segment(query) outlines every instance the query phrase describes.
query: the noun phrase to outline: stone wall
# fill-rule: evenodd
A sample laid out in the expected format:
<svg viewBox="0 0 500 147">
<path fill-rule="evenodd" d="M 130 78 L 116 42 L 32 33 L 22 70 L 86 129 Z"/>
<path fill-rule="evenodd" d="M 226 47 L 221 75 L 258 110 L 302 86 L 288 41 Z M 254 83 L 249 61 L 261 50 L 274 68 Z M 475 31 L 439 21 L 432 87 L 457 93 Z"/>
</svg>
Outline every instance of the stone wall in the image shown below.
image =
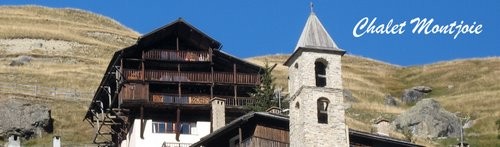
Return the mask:
<svg viewBox="0 0 500 147">
<path fill-rule="evenodd" d="M 325 88 L 335 88 L 342 89 L 341 68 L 341 55 L 323 53 L 309 52 L 301 52 L 298 58 L 293 62 L 289 68 L 289 91 L 292 95 L 296 93 L 298 89 L 302 86 L 315 86 L 315 61 L 319 59 L 323 60 L 328 61 L 326 70 L 327 82 Z"/>
<path fill-rule="evenodd" d="M 211 106 L 212 112 L 211 110 L 212 126 L 212 131 L 214 131 L 224 126 L 225 126 L 225 99 L 219 98 L 215 98 L 211 99 Z"/>
<path fill-rule="evenodd" d="M 290 145 L 294 147 L 305 146 L 326 146 L 330 147 L 337 146 L 348 146 L 343 103 L 342 89 L 312 87 L 301 87 L 295 96 L 292 97 L 290 113 Z M 328 123 L 324 124 L 318 123 L 317 111 L 317 100 L 322 97 L 329 99 L 330 103 L 327 110 L 328 114 Z M 298 103 L 299 107 L 295 107 Z"/>
</svg>

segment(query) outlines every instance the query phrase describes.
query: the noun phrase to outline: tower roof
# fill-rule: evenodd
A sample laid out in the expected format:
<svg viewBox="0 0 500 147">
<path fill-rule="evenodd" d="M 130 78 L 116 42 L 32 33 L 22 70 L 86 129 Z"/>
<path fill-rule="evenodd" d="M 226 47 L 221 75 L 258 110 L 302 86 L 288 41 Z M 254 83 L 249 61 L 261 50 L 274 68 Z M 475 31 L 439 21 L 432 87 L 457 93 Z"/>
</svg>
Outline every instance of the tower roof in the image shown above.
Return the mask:
<svg viewBox="0 0 500 147">
<path fill-rule="evenodd" d="M 297 43 L 295 50 L 302 47 L 303 48 L 314 48 L 323 49 L 340 50 L 329 34 L 324 27 L 314 12 L 311 12 L 304 27 L 301 35 Z"/>
<path fill-rule="evenodd" d="M 312 4 L 311 6 L 311 12 L 304 27 L 301 35 L 298 41 L 293 54 L 285 61 L 284 65 L 289 66 L 294 60 L 300 56 L 301 52 L 316 52 L 332 54 L 338 54 L 342 56 L 345 54 L 345 51 L 339 48 L 328 33 L 321 23 L 316 15 L 312 10 Z"/>
</svg>

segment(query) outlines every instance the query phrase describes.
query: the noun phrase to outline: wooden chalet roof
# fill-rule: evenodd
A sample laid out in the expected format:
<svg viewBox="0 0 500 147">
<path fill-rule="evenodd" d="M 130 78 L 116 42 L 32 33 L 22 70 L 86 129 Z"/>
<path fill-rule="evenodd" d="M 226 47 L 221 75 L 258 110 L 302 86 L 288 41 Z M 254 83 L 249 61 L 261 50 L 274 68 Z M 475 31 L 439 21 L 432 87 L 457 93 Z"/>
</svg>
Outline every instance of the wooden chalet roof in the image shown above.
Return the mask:
<svg viewBox="0 0 500 147">
<path fill-rule="evenodd" d="M 101 100 L 99 101 L 106 102 L 100 98 L 107 97 L 107 92 L 100 87 L 111 85 L 116 85 L 115 76 L 113 72 L 115 67 L 120 66 L 120 60 L 124 58 L 136 57 L 140 57 L 143 50 L 146 51 L 158 47 L 154 45 L 164 42 L 167 40 L 174 40 L 178 37 L 187 44 L 195 46 L 192 48 L 207 51 L 212 48 L 214 56 L 213 59 L 215 64 L 227 64 L 234 63 L 238 65 L 238 72 L 249 73 L 263 73 L 263 68 L 259 66 L 240 59 L 222 51 L 221 50 L 222 45 L 220 43 L 180 18 L 175 21 L 159 28 L 140 37 L 134 45 L 124 48 L 115 52 L 113 55 L 101 81 L 100 85 L 96 92 L 85 116 L 85 119 L 91 118 L 91 110 L 96 108 L 96 101 Z M 232 64 L 224 67 L 232 68 Z M 114 91 L 118 89 L 113 89 L 110 91 Z M 106 103 L 103 107 L 107 107 Z"/>
<path fill-rule="evenodd" d="M 158 42 L 172 37 L 177 36 L 181 39 L 187 41 L 191 44 L 199 44 L 198 48 L 201 49 L 207 50 L 211 48 L 215 50 L 221 49 L 222 45 L 217 41 L 204 33 L 195 27 L 185 21 L 181 18 L 177 19 L 177 20 L 144 35 L 138 40 L 137 44 L 138 44 L 144 47 L 151 46 L 155 45 Z"/>
<path fill-rule="evenodd" d="M 265 124 L 268 126 L 273 126 L 277 128 L 281 128 L 288 131 L 289 129 L 289 121 L 287 116 L 270 113 L 264 112 L 250 112 L 234 120 L 225 126 L 214 131 L 208 135 L 202 138 L 197 142 L 191 145 L 191 147 L 196 147 L 205 146 L 208 144 L 213 144 L 212 142 L 222 141 L 225 142 L 229 142 L 224 140 L 228 140 L 233 136 L 237 135 L 238 131 L 237 131 L 239 127 L 246 128 L 252 128 L 252 125 L 255 125 L 256 123 Z"/>
<path fill-rule="evenodd" d="M 284 115 L 275 114 L 266 112 L 251 112 L 234 120 L 225 126 L 216 130 L 210 134 L 202 138 L 197 142 L 191 145 L 191 147 L 198 147 L 202 146 L 209 145 L 213 142 L 215 142 L 223 140 L 227 140 L 232 137 L 235 136 L 239 127 L 248 128 L 248 125 L 254 124 L 258 123 L 267 126 L 271 126 L 277 128 L 281 128 L 284 130 L 289 131 L 289 117 Z M 349 129 L 349 135 L 350 141 L 356 140 L 357 142 L 359 139 L 364 140 L 371 140 L 371 142 L 378 142 L 386 145 L 387 146 L 417 147 L 421 147 L 421 145 L 414 144 L 409 142 L 385 136 Z"/>
</svg>

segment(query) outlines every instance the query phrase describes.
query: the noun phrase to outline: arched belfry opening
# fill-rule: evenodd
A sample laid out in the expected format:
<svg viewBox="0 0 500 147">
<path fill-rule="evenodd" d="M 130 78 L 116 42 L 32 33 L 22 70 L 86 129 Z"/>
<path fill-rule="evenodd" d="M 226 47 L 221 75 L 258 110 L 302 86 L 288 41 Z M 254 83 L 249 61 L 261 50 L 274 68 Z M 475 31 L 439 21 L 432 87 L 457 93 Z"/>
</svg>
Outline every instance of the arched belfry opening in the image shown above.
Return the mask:
<svg viewBox="0 0 500 147">
<path fill-rule="evenodd" d="M 316 86 L 319 87 L 325 87 L 326 85 L 326 68 L 328 63 L 323 59 L 318 59 L 315 63 L 315 74 Z"/>
<path fill-rule="evenodd" d="M 327 112 L 330 101 L 326 98 L 322 97 L 317 100 L 317 111 L 318 123 L 327 124 L 328 124 L 328 112 Z"/>
</svg>

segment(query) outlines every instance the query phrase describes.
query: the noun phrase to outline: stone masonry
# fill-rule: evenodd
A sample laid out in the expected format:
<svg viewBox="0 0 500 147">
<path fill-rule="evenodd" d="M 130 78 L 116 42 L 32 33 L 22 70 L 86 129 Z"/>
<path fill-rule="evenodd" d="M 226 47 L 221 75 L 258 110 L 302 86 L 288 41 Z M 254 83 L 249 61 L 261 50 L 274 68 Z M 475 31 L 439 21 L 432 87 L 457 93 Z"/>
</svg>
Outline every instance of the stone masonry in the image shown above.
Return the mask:
<svg viewBox="0 0 500 147">
<path fill-rule="evenodd" d="M 212 108 L 211 114 L 212 128 L 212 132 L 224 126 L 225 126 L 225 99 L 219 98 L 218 99 L 217 97 L 210 100 L 211 104 L 211 110 Z"/>
<path fill-rule="evenodd" d="M 308 52 L 301 52 L 289 68 L 290 84 L 291 99 L 290 108 L 290 144 L 292 147 L 313 146 L 326 146 L 330 147 L 339 146 L 348 146 L 346 128 L 344 114 L 342 85 L 340 55 L 328 53 Z M 327 78 L 326 87 L 315 87 L 315 81 L 314 63 L 318 60 L 327 62 L 326 74 Z M 317 100 L 322 97 L 327 98 L 330 102 L 327 109 L 328 115 L 328 124 L 323 124 L 318 123 L 317 111 Z"/>
<path fill-rule="evenodd" d="M 340 89 L 315 87 L 302 87 L 292 98 L 290 112 L 290 145 L 293 147 L 314 146 L 319 147 L 333 147 L 337 146 L 341 147 L 348 146 L 346 128 L 344 115 L 343 98 L 342 90 Z M 328 107 L 328 124 L 321 124 L 317 122 L 317 99 L 322 97 L 327 98 L 331 101 Z"/>
</svg>

